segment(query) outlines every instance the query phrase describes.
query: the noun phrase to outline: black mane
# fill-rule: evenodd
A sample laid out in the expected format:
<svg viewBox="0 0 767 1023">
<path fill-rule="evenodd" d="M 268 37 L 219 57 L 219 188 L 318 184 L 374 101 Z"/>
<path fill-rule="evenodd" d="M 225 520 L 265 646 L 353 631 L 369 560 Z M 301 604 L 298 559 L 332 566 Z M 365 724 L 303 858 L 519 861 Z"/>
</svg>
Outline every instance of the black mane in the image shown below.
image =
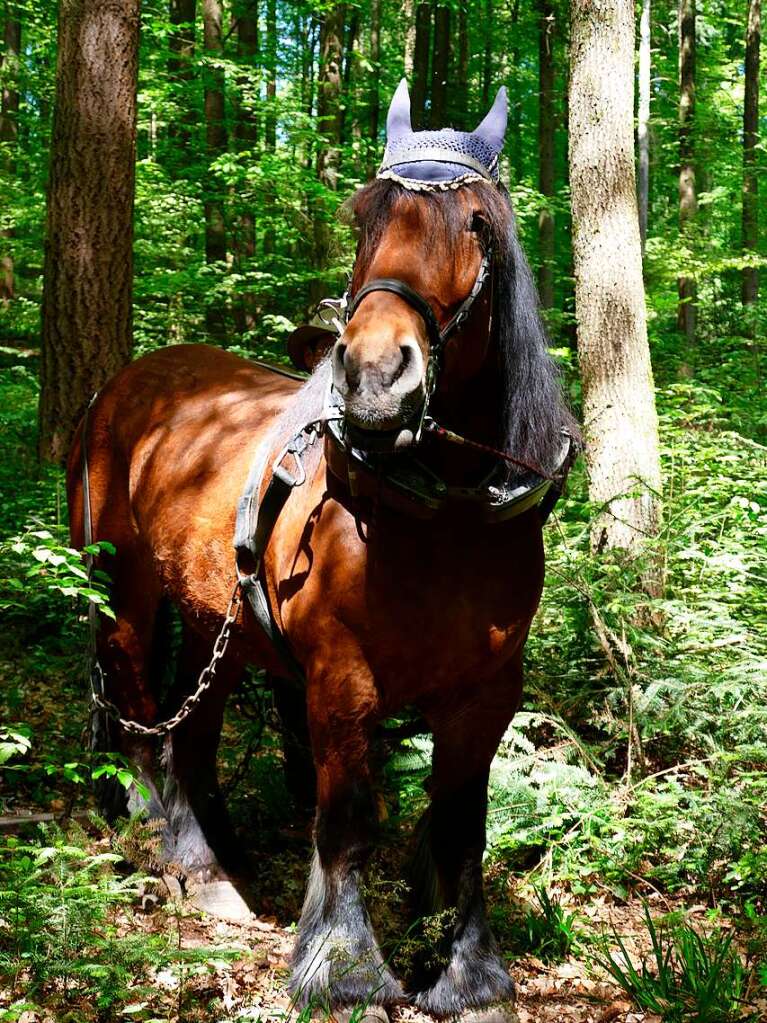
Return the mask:
<svg viewBox="0 0 767 1023">
<path fill-rule="evenodd" d="M 499 414 L 499 439 L 505 450 L 523 460 L 550 470 L 555 467 L 562 445 L 562 429 L 567 430 L 578 444 L 579 430 L 564 400 L 558 370 L 548 351 L 548 341 L 541 317 L 538 298 L 529 265 L 521 246 L 508 192 L 504 188 L 478 182 L 460 186 L 472 191 L 479 201 L 488 224 L 487 243 L 493 254 L 496 278 L 495 340 L 504 381 L 504 402 Z M 398 199 L 428 204 L 430 211 L 428 221 L 436 251 L 451 243 L 465 227 L 465 208 L 453 190 L 438 192 L 412 192 L 391 180 L 377 180 L 360 189 L 346 204 L 347 215 L 359 232 L 355 278 L 362 274 L 372 258 Z"/>
</svg>

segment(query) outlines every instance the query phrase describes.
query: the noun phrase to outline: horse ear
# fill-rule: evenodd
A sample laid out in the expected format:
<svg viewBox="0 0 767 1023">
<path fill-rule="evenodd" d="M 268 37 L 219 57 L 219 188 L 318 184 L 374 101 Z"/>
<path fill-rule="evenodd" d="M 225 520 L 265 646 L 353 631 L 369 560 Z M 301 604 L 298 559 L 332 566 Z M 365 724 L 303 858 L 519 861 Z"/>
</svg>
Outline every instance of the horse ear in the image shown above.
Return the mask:
<svg viewBox="0 0 767 1023">
<path fill-rule="evenodd" d="M 395 141 L 403 136 L 412 132 L 410 112 L 410 99 L 406 79 L 402 78 L 391 101 L 387 117 L 387 142 Z"/>
<path fill-rule="evenodd" d="M 500 153 L 503 147 L 507 125 L 508 113 L 508 101 L 506 89 L 503 85 L 498 91 L 492 107 L 488 113 L 472 134 L 481 138 L 495 153 Z"/>
</svg>

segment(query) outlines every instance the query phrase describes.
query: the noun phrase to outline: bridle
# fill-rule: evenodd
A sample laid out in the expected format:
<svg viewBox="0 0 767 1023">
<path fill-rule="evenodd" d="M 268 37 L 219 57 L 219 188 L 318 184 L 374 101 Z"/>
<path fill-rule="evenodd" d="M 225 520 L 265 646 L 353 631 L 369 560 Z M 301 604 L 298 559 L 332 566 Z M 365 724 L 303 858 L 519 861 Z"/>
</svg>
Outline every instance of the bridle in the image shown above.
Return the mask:
<svg viewBox="0 0 767 1023">
<path fill-rule="evenodd" d="M 329 310 L 331 315 L 325 322 L 333 326 L 340 337 L 365 298 L 374 292 L 388 292 L 400 298 L 418 314 L 424 323 L 429 344 L 429 358 L 427 364 L 424 400 L 418 413 L 418 426 L 414 441 L 419 442 L 431 399 L 436 389 L 440 372 L 444 362 L 444 352 L 447 342 L 467 321 L 477 300 L 492 277 L 492 254 L 484 249 L 482 259 L 470 292 L 447 323 L 441 327 L 429 301 L 403 280 L 398 278 L 375 278 L 367 282 L 351 298 L 348 289 L 340 301 L 326 299 L 320 303 L 319 310 L 322 319 L 324 310 Z M 342 408 L 339 395 L 335 400 L 337 407 Z"/>
</svg>

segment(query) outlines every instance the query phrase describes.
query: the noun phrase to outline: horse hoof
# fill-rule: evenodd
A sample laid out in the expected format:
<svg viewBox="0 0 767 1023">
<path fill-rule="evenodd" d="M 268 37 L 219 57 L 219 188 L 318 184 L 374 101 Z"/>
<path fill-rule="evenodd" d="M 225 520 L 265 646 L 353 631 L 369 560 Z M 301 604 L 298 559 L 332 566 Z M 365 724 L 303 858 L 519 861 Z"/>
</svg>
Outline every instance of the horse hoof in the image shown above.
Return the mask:
<svg viewBox="0 0 767 1023">
<path fill-rule="evenodd" d="M 386 1011 L 382 1006 L 373 1005 L 364 1009 L 360 1008 L 352 1009 L 338 1009 L 332 1010 L 332 1020 L 336 1023 L 349 1023 L 353 1020 L 356 1023 L 389 1023 L 389 1017 Z"/>
<path fill-rule="evenodd" d="M 187 885 L 187 894 L 189 902 L 194 908 L 223 919 L 242 923 L 252 915 L 248 906 L 231 881 L 223 880 L 217 880 L 203 883 Z"/>
<path fill-rule="evenodd" d="M 519 1023 L 519 1018 L 514 1006 L 510 1001 L 479 1009 L 474 1009 L 461 1014 L 453 1023 Z"/>
</svg>

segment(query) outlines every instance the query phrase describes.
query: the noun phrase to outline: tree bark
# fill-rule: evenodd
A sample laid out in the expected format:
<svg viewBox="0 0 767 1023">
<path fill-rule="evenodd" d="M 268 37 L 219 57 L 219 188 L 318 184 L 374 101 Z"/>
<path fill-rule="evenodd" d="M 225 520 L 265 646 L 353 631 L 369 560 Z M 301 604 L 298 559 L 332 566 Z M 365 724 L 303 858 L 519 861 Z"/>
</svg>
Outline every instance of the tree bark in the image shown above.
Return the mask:
<svg viewBox="0 0 767 1023">
<path fill-rule="evenodd" d="M 405 27 L 404 68 L 405 77 L 411 82 L 413 77 L 416 34 L 416 25 L 414 0 L 404 0 L 403 9 L 403 19 Z"/>
<path fill-rule="evenodd" d="M 639 58 L 639 90 L 637 132 L 638 160 L 638 202 L 639 224 L 643 258 L 646 244 L 649 198 L 649 168 L 650 146 L 649 129 L 651 94 L 651 0 L 642 0 L 640 23 Z"/>
<path fill-rule="evenodd" d="M 265 144 L 267 152 L 274 153 L 276 145 L 276 125 L 277 121 L 276 112 L 277 56 L 278 37 L 276 0 L 267 0 L 266 5 L 266 69 L 267 73 L 266 88 L 266 95 L 267 107 L 265 125 Z"/>
<path fill-rule="evenodd" d="M 759 82 L 761 15 L 761 0 L 750 0 L 749 4 L 746 40 L 743 149 L 743 196 L 742 219 L 742 244 L 745 253 L 752 253 L 756 250 L 758 241 L 758 197 L 757 148 L 759 137 Z M 756 267 L 745 267 L 742 272 L 742 304 L 747 309 L 756 303 L 758 294 L 758 271 Z M 747 323 L 748 332 L 753 334 L 753 324 Z"/>
<path fill-rule="evenodd" d="M 345 2 L 334 5 L 324 16 L 320 32 L 320 66 L 317 85 L 317 111 L 318 129 L 322 138 L 318 150 L 317 172 L 319 180 L 328 187 L 335 190 L 338 182 L 342 120 L 341 95 L 345 14 Z"/>
<path fill-rule="evenodd" d="M 637 553 L 644 539 L 658 532 L 660 476 L 656 409 L 647 334 L 636 196 L 633 117 L 634 63 L 634 14 L 632 0 L 571 0 L 569 119 L 569 156 L 573 219 L 578 349 L 582 384 L 590 500 L 600 509 L 591 526 L 593 549 L 618 548 Z"/>
<path fill-rule="evenodd" d="M 538 189 L 544 198 L 538 220 L 538 239 L 539 255 L 538 288 L 542 309 L 553 309 L 554 301 L 553 271 L 554 263 L 554 217 L 551 202 L 554 195 L 554 145 L 555 131 L 554 108 L 554 53 L 555 15 L 552 0 L 538 0 L 539 72 L 539 176 Z"/>
<path fill-rule="evenodd" d="M 519 22 L 520 0 L 514 0 L 511 19 L 513 43 L 512 52 L 512 64 L 514 75 L 514 87 L 510 98 L 511 106 L 510 114 L 511 126 L 511 160 L 514 182 L 518 183 L 522 177 L 522 142 L 521 119 L 522 103 L 521 94 L 520 53 L 520 29 Z"/>
<path fill-rule="evenodd" d="M 340 139 L 342 143 L 347 140 L 354 127 L 350 115 L 353 111 L 352 82 L 354 62 L 358 57 L 358 50 L 360 19 L 360 13 L 359 8 L 353 6 L 346 33 L 345 50 L 345 58 L 343 62 L 342 87 L 340 98 L 340 114 L 341 120 Z"/>
<path fill-rule="evenodd" d="M 416 8 L 415 23 L 415 34 L 411 96 L 411 122 L 414 130 L 419 130 L 426 126 L 426 105 L 428 81 L 432 11 L 431 3 L 419 3 Z"/>
<path fill-rule="evenodd" d="M 19 110 L 18 67 L 21 48 L 21 22 L 19 12 L 15 4 L 8 1 L 4 24 L 4 46 L 0 58 L 0 69 L 2 73 L 2 95 L 0 99 L 0 143 L 3 147 L 2 162 L 3 168 L 10 177 L 14 174 L 16 164 L 15 153 L 18 137 L 18 114 Z M 13 252 L 9 243 L 14 236 L 14 228 L 8 227 L 0 230 L 0 305 L 7 306 L 15 295 Z"/>
<path fill-rule="evenodd" d="M 679 131 L 680 170 L 679 181 L 679 218 L 681 235 L 690 238 L 697 210 L 694 143 L 696 28 L 695 0 L 679 0 L 679 68 L 680 86 Z M 696 326 L 696 286 L 693 278 L 681 274 L 678 280 L 678 294 L 679 300 L 677 322 L 686 339 L 689 355 L 695 342 Z"/>
<path fill-rule="evenodd" d="M 483 27 L 484 35 L 484 44 L 482 74 L 482 117 L 486 113 L 490 106 L 493 68 L 493 52 L 492 48 L 493 36 L 493 0 L 485 0 L 484 21 Z"/>
<path fill-rule="evenodd" d="M 75 428 L 91 395 L 131 358 L 132 252 L 136 133 L 136 99 L 140 0 L 60 0 L 59 9 L 56 91 L 48 193 L 42 324 L 39 455 L 44 459 L 61 462 L 68 453 Z"/>
<path fill-rule="evenodd" d="M 253 94 L 253 73 L 258 55 L 258 0 L 247 0 L 237 17 L 236 23 L 238 60 L 251 74 L 244 74 L 239 78 L 240 94 L 236 112 L 235 137 L 238 150 L 247 150 L 251 155 L 251 160 L 255 160 L 258 141 L 258 118 L 256 110 L 244 100 L 243 93 Z M 238 232 L 235 245 L 237 263 L 240 272 L 246 271 L 256 256 L 256 221 L 252 207 L 247 202 L 239 217 Z M 240 334 L 253 329 L 256 322 L 256 297 L 246 289 L 234 309 L 236 327 Z"/>
<path fill-rule="evenodd" d="M 197 119 L 197 114 L 191 101 L 190 88 L 194 75 L 195 25 L 196 17 L 196 0 L 170 0 L 169 13 L 171 28 L 169 35 L 169 43 L 168 76 L 181 114 L 169 124 L 169 135 L 173 143 L 174 155 L 182 169 L 186 167 L 191 156 L 190 152 L 193 129 Z"/>
<path fill-rule="evenodd" d="M 451 124 L 460 130 L 470 131 L 475 125 L 470 123 L 466 100 L 469 93 L 469 36 L 468 13 L 465 3 L 460 3 L 458 9 L 458 40 L 455 85 L 450 91 L 452 100 L 451 107 Z"/>
<path fill-rule="evenodd" d="M 371 0 L 370 51 L 370 61 L 373 69 L 370 76 L 369 89 L 370 100 L 369 107 L 369 129 L 371 146 L 369 151 L 368 168 L 369 177 L 374 173 L 379 154 L 378 138 L 380 126 L 380 94 L 381 72 L 381 0 Z"/>
<path fill-rule="evenodd" d="M 342 125 L 341 93 L 343 70 L 343 47 L 346 6 L 344 2 L 332 7 L 324 14 L 320 30 L 320 61 L 317 82 L 317 119 L 319 138 L 317 153 L 317 178 L 327 189 L 336 190 L 338 182 Z M 330 239 L 329 212 L 322 196 L 318 196 L 311 204 L 314 241 L 314 265 L 319 274 L 311 286 L 310 296 L 313 306 L 322 298 L 326 287 L 320 273 L 327 265 Z"/>
<path fill-rule="evenodd" d="M 209 65 L 205 69 L 204 99 L 206 134 L 206 153 L 210 164 L 227 150 L 227 140 L 225 117 L 224 76 L 222 69 Z M 226 262 L 227 246 L 223 186 L 210 166 L 206 177 L 205 220 L 205 250 L 206 260 L 209 264 Z M 222 4 L 217 0 L 203 0 L 204 45 L 207 56 L 215 60 L 223 55 Z M 206 310 L 206 325 L 208 332 L 216 341 L 223 342 L 226 337 L 226 315 L 224 303 L 217 297 L 208 302 Z"/>
<path fill-rule="evenodd" d="M 432 128 L 439 129 L 446 126 L 447 112 L 447 90 L 449 73 L 450 51 L 450 8 L 443 5 L 438 5 L 435 12 L 434 48 L 432 67 L 431 106 L 430 124 Z"/>
</svg>

